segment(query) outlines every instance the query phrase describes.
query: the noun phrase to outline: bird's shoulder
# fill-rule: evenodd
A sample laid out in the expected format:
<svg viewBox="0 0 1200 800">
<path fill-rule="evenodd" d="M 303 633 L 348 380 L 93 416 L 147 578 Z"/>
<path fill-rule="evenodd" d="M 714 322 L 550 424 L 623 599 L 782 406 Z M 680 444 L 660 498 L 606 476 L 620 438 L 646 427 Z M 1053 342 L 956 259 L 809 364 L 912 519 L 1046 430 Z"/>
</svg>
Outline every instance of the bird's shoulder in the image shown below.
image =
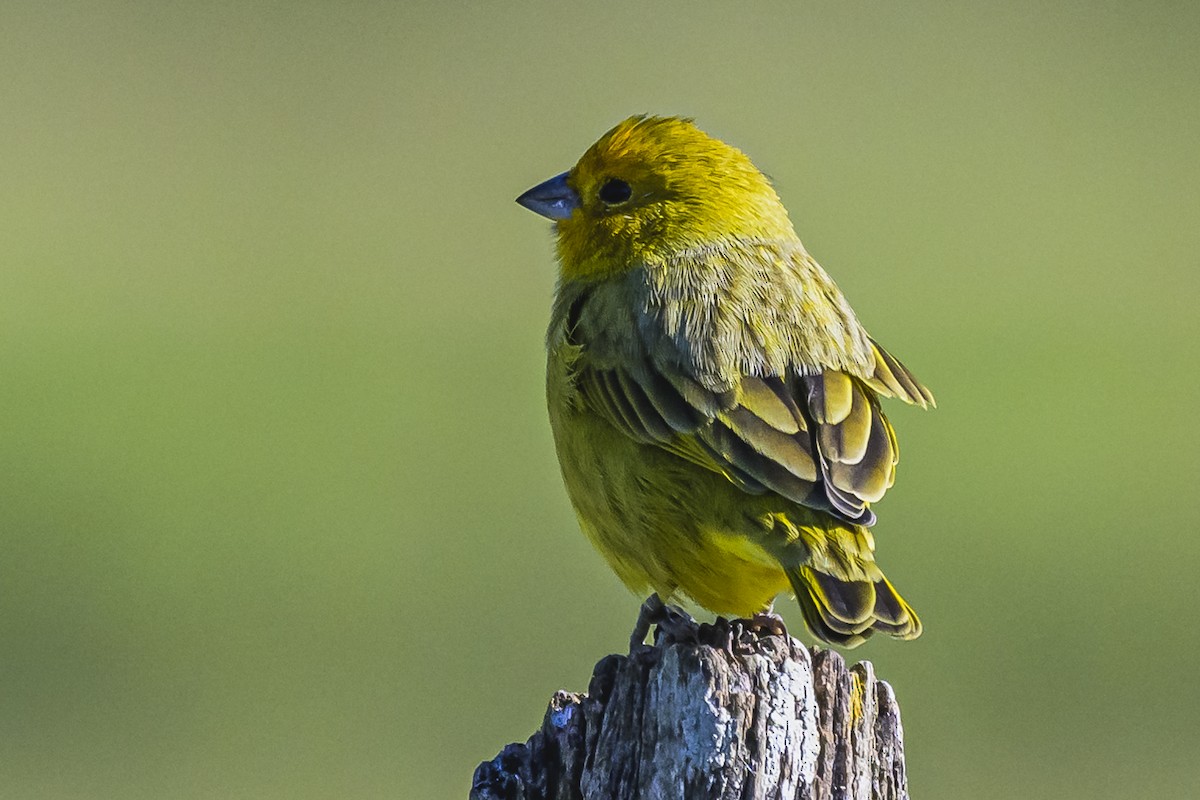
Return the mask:
<svg viewBox="0 0 1200 800">
<path fill-rule="evenodd" d="M 745 377 L 781 376 L 790 373 L 811 375 L 829 368 L 865 376 L 872 360 L 869 338 L 839 288 L 796 239 L 735 239 L 677 252 L 645 268 L 642 307 L 652 322 L 644 327 L 647 334 L 659 337 L 652 345 L 674 357 L 705 386 L 715 390 L 726 390 Z"/>
</svg>

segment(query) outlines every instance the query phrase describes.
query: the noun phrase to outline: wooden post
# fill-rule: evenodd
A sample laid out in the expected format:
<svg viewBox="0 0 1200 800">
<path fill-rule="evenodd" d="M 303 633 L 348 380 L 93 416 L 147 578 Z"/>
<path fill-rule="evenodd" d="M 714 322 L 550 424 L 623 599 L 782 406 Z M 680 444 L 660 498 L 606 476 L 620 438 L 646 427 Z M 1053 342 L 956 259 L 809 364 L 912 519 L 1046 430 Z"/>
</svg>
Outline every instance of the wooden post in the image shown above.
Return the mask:
<svg viewBox="0 0 1200 800">
<path fill-rule="evenodd" d="M 476 770 L 470 800 L 907 800 L 908 796 L 899 708 L 890 685 L 877 679 L 868 661 L 849 668 L 837 652 L 806 648 L 790 636 L 761 635 L 721 620 L 715 625 L 697 625 L 693 637 L 666 639 L 660 631 L 657 644 L 628 656 L 610 655 L 597 664 L 586 695 L 560 691 L 553 696 L 541 727 L 525 744 L 511 744 Z"/>
</svg>

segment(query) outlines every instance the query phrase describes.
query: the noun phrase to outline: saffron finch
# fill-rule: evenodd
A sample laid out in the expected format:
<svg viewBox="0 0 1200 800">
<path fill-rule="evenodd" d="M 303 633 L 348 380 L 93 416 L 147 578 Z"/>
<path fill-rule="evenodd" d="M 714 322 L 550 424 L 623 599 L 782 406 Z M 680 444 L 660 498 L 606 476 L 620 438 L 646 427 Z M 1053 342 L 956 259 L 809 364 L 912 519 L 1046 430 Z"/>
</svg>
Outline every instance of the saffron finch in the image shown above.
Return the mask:
<svg viewBox="0 0 1200 800">
<path fill-rule="evenodd" d="M 700 131 L 688 118 L 637 116 L 623 121 L 595 142 L 572 169 L 529 190 L 517 202 L 555 222 L 559 280 L 548 333 L 547 397 L 551 424 L 565 484 L 582 529 L 627 586 L 666 598 L 685 596 L 713 612 L 748 616 L 769 610 L 777 593 L 793 591 L 812 634 L 827 642 L 852 648 L 877 631 L 905 640 L 919 636 L 922 623 L 875 563 L 872 507 L 893 484 L 898 456 L 897 438 L 879 403 L 882 395 L 928 408 L 934 397 L 905 366 L 868 335 L 839 289 L 802 245 L 772 184 L 741 151 Z"/>
</svg>

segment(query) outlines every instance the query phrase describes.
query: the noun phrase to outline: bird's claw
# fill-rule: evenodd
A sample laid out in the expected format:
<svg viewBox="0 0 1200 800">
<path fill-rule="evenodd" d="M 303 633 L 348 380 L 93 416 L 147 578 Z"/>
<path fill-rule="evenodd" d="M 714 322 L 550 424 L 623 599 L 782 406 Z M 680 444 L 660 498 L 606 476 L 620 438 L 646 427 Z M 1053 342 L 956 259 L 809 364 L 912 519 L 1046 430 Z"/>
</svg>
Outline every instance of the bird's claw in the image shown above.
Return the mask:
<svg viewBox="0 0 1200 800">
<path fill-rule="evenodd" d="M 657 593 L 650 595 L 642 605 L 630 639 L 630 654 L 648 649 L 645 640 L 652 626 L 656 626 L 654 645 L 664 642 L 688 642 L 697 643 L 699 626 L 693 618 L 679 607 L 666 604 Z"/>
<path fill-rule="evenodd" d="M 766 636 L 789 636 L 784 620 L 769 607 L 749 618 L 728 619 L 719 616 L 711 623 L 700 624 L 679 607 L 666 604 L 656 592 L 649 596 L 642 605 L 630 639 L 630 654 L 652 649 L 644 643 L 652 628 L 655 628 L 654 645 L 676 643 L 707 644 L 724 650 L 732 656 L 753 652 L 755 641 Z"/>
<path fill-rule="evenodd" d="M 789 633 L 783 618 L 769 608 L 755 614 L 750 618 L 741 622 L 746 623 L 746 629 L 761 637 L 770 635 L 788 637 Z"/>
</svg>

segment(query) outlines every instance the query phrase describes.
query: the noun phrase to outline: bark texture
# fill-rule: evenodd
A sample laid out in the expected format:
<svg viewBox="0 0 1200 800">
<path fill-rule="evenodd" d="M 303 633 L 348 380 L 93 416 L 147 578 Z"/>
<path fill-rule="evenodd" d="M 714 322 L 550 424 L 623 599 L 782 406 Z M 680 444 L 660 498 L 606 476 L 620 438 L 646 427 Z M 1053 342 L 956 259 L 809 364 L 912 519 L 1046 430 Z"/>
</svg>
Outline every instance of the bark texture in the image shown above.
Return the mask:
<svg viewBox="0 0 1200 800">
<path fill-rule="evenodd" d="M 702 625 L 691 641 L 667 640 L 628 656 L 610 655 L 597 664 L 586 695 L 560 691 L 553 696 L 541 727 L 525 744 L 511 744 L 476 770 L 470 800 L 903 800 L 908 798 L 899 709 L 890 685 L 877 679 L 867 661 L 850 668 L 836 652 L 805 648 L 793 638 L 725 629 L 713 636 L 714 626 Z"/>
</svg>

